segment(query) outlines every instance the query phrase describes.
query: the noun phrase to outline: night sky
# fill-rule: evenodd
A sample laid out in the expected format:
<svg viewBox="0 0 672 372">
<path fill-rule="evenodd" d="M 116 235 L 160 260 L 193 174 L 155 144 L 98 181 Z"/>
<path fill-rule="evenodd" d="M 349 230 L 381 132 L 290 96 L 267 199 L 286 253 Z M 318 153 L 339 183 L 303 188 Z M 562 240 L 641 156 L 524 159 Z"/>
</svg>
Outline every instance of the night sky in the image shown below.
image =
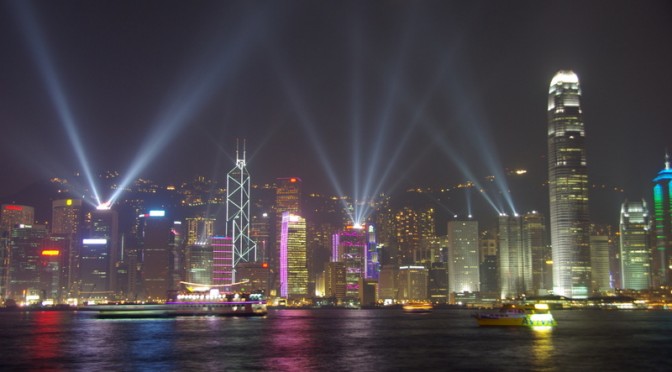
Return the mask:
<svg viewBox="0 0 672 372">
<path fill-rule="evenodd" d="M 625 189 L 624 193 L 605 191 L 591 203 L 591 214 L 616 218 L 622 197 L 650 199 L 651 180 L 663 166 L 665 148 L 672 150 L 672 3 L 668 1 L 353 1 L 54 1 L 1 1 L 0 6 L 0 195 L 8 195 L 45 177 L 66 176 L 82 168 L 66 128 L 74 128 L 93 174 L 112 169 L 163 182 L 188 180 L 199 174 L 220 179 L 234 166 L 236 138 L 247 139 L 247 165 L 254 182 L 271 182 L 275 177 L 300 176 L 307 190 L 356 196 L 416 186 L 449 186 L 516 168 L 526 168 L 525 182 L 540 186 L 547 178 L 547 92 L 551 78 L 559 69 L 571 69 L 580 77 L 590 183 Z M 521 210 L 546 207 L 527 200 L 514 200 Z M 548 204 L 547 189 L 538 186 L 538 200 Z M 146 164 L 131 170 L 143 156 Z"/>
</svg>

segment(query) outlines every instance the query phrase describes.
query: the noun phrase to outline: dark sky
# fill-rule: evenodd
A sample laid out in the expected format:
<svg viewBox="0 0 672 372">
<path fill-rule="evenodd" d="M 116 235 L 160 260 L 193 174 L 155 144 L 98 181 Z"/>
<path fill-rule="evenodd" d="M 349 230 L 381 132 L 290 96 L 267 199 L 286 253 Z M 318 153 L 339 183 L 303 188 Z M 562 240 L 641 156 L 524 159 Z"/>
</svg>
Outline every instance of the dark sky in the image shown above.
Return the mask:
<svg viewBox="0 0 672 372">
<path fill-rule="evenodd" d="M 546 109 L 548 86 L 557 69 L 573 69 L 581 79 L 590 183 L 624 188 L 626 192 L 597 196 L 592 206 L 596 214 L 617 212 L 621 197 L 650 199 L 651 180 L 662 167 L 665 149 L 672 146 L 672 2 L 666 1 L 286 1 L 1 1 L 0 6 L 0 195 L 8 195 L 37 180 L 82 169 L 65 127 L 75 128 L 93 173 L 113 168 L 126 175 L 142 156 L 148 161 L 134 173 L 164 182 L 190 179 L 197 174 L 221 178 L 234 164 L 236 138 L 247 138 L 247 166 L 255 182 L 266 182 L 278 177 L 301 176 L 307 189 L 328 193 L 363 194 L 369 178 L 369 193 L 416 185 L 450 185 L 495 174 L 505 168 L 527 168 L 527 183 L 541 184 L 547 177 Z M 514 201 L 526 208 L 544 209 L 524 200 Z"/>
</svg>

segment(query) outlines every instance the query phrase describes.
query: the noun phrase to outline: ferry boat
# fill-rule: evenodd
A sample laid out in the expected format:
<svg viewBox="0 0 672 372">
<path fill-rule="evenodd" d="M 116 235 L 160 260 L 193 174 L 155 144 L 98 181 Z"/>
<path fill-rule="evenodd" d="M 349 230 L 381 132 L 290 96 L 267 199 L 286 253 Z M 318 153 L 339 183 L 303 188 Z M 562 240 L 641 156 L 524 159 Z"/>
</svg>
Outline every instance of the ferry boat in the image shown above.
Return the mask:
<svg viewBox="0 0 672 372">
<path fill-rule="evenodd" d="M 505 304 L 498 312 L 482 313 L 477 313 L 473 315 L 479 326 L 527 326 L 531 327 L 544 326 L 552 327 L 558 325 L 550 312 L 548 305 L 543 303 L 537 303 L 539 304 L 521 306 L 513 304 Z"/>
<path fill-rule="evenodd" d="M 83 306 L 77 309 L 83 312 L 93 312 L 99 318 L 166 318 L 184 316 L 263 316 L 267 314 L 266 298 L 263 294 L 257 293 L 247 294 L 243 293 L 221 294 L 186 293 L 177 296 L 175 300 L 162 303 L 130 304 L 102 304 Z"/>
<path fill-rule="evenodd" d="M 402 306 L 404 312 L 409 313 L 427 313 L 432 311 L 433 310 L 433 306 L 431 303 L 427 302 L 409 302 L 405 304 Z"/>
</svg>

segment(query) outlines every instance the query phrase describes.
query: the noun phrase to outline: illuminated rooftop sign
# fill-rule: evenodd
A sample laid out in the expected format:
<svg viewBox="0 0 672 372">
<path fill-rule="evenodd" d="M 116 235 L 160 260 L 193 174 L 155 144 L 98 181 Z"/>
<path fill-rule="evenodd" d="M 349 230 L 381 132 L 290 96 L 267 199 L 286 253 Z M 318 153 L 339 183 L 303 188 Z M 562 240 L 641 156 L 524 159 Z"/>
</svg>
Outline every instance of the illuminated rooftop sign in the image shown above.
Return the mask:
<svg viewBox="0 0 672 372">
<path fill-rule="evenodd" d="M 107 239 L 101 239 L 97 238 L 99 239 L 83 239 L 83 244 L 88 245 L 102 245 L 107 244 Z"/>
<path fill-rule="evenodd" d="M 165 215 L 165 211 L 163 210 L 150 210 L 149 213 L 149 217 L 164 217 Z"/>
<path fill-rule="evenodd" d="M 41 252 L 42 256 L 56 256 L 60 255 L 60 251 L 58 250 L 44 250 Z"/>
<path fill-rule="evenodd" d="M 23 210 L 23 206 L 17 205 L 6 205 L 5 208 L 5 210 L 10 210 L 19 211 Z"/>
</svg>

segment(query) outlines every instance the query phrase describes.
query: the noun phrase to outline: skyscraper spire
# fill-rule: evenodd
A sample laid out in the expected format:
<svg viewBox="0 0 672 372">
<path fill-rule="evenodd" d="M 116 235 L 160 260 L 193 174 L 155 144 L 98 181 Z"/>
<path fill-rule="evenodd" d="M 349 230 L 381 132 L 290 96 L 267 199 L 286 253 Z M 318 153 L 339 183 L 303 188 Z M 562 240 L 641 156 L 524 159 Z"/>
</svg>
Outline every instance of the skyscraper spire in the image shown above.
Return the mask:
<svg viewBox="0 0 672 372">
<path fill-rule="evenodd" d="M 666 148 L 665 159 L 665 169 L 668 170 L 670 169 L 670 159 L 669 152 Z"/>
</svg>

